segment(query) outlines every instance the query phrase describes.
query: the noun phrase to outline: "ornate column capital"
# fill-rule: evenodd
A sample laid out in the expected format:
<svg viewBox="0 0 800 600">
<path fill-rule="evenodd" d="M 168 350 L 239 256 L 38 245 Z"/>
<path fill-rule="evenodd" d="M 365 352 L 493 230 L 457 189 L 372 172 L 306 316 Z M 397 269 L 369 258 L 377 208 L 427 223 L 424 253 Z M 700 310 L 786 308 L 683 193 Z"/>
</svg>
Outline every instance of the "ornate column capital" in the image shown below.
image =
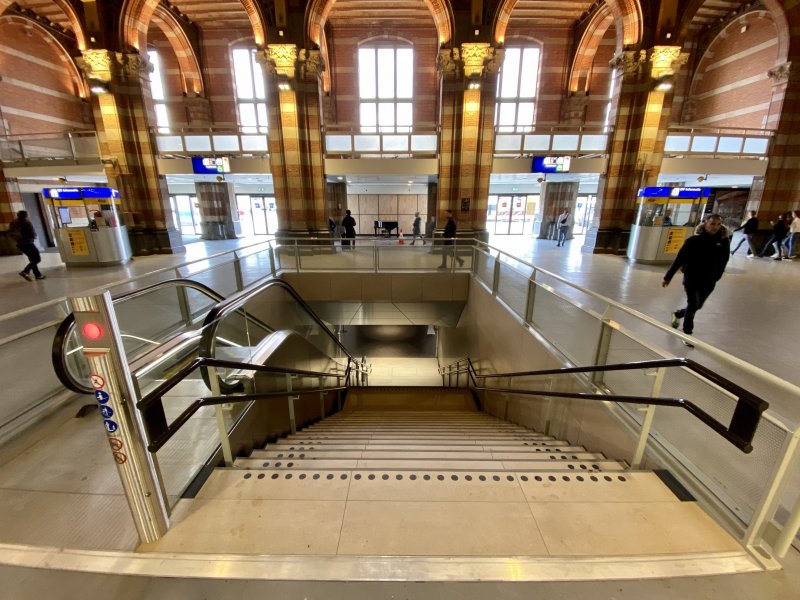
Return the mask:
<svg viewBox="0 0 800 600">
<path fill-rule="evenodd" d="M 623 76 L 636 74 L 641 72 L 643 66 L 647 61 L 647 54 L 645 50 L 629 50 L 616 53 L 608 63 L 614 69 L 620 71 Z"/>
<path fill-rule="evenodd" d="M 102 49 L 88 49 L 83 51 L 82 56 L 77 59 L 77 63 L 87 78 L 108 83 L 117 80 L 127 81 L 132 80 L 137 80 L 143 77 L 148 77 L 153 68 L 146 56 L 138 53 L 126 53 L 114 52 Z"/>
<path fill-rule="evenodd" d="M 453 78 L 457 76 L 459 70 L 458 65 L 460 58 L 460 50 L 456 47 L 451 49 L 440 49 L 437 57 L 436 68 L 440 75 L 446 78 Z"/>
<path fill-rule="evenodd" d="M 681 47 L 677 46 L 656 46 L 648 51 L 649 57 L 649 62 L 651 63 L 650 74 L 654 79 L 666 75 L 673 75 L 688 61 L 689 54 L 685 52 L 681 52 Z"/>
<path fill-rule="evenodd" d="M 320 50 L 313 50 L 301 49 L 298 54 L 297 62 L 300 73 L 303 78 L 315 79 L 321 76 L 325 70 L 325 66 Z"/>
<path fill-rule="evenodd" d="M 488 43 L 465 43 L 461 45 L 461 58 L 463 65 L 463 72 L 465 77 L 479 77 L 483 75 L 485 61 L 493 56 L 493 50 Z"/>
<path fill-rule="evenodd" d="M 290 79 L 295 79 L 296 65 L 298 54 L 298 47 L 294 44 L 268 44 L 266 52 L 267 66 L 273 69 L 279 75 L 283 75 Z"/>
</svg>

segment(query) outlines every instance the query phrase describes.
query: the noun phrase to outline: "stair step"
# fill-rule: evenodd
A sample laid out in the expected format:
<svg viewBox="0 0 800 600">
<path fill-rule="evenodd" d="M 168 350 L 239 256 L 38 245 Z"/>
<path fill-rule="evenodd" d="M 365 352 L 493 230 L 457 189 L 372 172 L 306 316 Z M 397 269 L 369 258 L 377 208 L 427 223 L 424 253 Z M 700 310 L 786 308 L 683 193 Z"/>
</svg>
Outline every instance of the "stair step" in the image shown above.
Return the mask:
<svg viewBox="0 0 800 600">
<path fill-rule="evenodd" d="M 376 443 L 343 443 L 333 444 L 321 443 L 308 445 L 266 444 L 263 449 L 292 453 L 323 450 L 335 451 L 340 450 L 365 450 L 405 452 L 412 451 L 430 451 L 467 452 L 473 451 L 496 452 L 523 452 L 556 450 L 558 446 L 549 447 L 545 445 L 534 446 L 519 444 L 510 445 L 506 444 L 410 444 L 399 444 L 390 442 Z"/>
<path fill-rule="evenodd" d="M 484 471 L 488 470 L 501 471 L 519 470 L 529 471 L 533 470 L 550 471 L 602 471 L 610 462 L 601 457 L 579 456 L 565 461 L 527 460 L 506 461 L 493 459 L 477 460 L 415 459 L 392 458 L 376 459 L 338 459 L 334 458 L 324 459 L 265 459 L 261 457 L 237 458 L 234 466 L 245 468 L 278 470 L 293 469 L 370 469 L 415 470 L 447 469 L 456 471 L 475 470 Z M 615 465 L 610 470 L 622 470 Z M 595 469 L 590 465 L 597 465 L 601 469 Z"/>
<path fill-rule="evenodd" d="M 454 452 L 445 450 L 411 450 L 407 451 L 395 450 L 334 450 L 320 449 L 290 452 L 283 450 L 268 449 L 254 450 L 251 455 L 259 457 L 280 459 L 305 458 L 405 458 L 470 459 L 495 458 L 512 460 L 527 457 L 547 460 L 549 456 L 556 460 L 557 457 L 577 452 L 586 452 L 585 448 L 576 446 L 562 446 L 562 451 L 546 452 L 536 452 L 536 449 L 530 449 L 525 452 L 496 452 L 475 450 Z"/>
</svg>

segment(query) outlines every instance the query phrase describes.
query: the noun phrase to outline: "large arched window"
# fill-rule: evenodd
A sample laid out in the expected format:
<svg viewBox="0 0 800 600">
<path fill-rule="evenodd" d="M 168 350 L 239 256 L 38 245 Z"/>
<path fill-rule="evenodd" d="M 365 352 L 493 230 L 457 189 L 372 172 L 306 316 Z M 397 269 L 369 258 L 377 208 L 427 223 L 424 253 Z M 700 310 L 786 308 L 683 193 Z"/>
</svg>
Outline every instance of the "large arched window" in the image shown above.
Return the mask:
<svg viewBox="0 0 800 600">
<path fill-rule="evenodd" d="M 256 50 L 249 48 L 236 48 L 232 52 L 239 124 L 244 133 L 267 133 L 267 125 L 268 127 L 265 81 L 262 67 L 256 60 Z"/>
<path fill-rule="evenodd" d="M 385 133 L 408 132 L 412 130 L 413 115 L 412 106 L 414 72 L 413 67 L 413 49 L 408 47 L 365 46 L 358 50 L 358 67 L 361 131 L 368 133 L 380 132 Z"/>
<path fill-rule="evenodd" d="M 152 49 L 148 51 L 148 59 L 153 68 L 150 78 L 150 89 L 155 111 L 157 128 L 160 133 L 168 133 L 170 130 L 170 126 L 166 99 L 162 65 L 157 51 Z"/>
<path fill-rule="evenodd" d="M 540 47 L 512 47 L 506 49 L 502 69 L 498 78 L 497 103 L 495 118 L 495 125 L 500 133 L 523 132 L 531 131 L 534 122 L 535 112 L 536 93 L 538 86 L 540 58 Z"/>
</svg>

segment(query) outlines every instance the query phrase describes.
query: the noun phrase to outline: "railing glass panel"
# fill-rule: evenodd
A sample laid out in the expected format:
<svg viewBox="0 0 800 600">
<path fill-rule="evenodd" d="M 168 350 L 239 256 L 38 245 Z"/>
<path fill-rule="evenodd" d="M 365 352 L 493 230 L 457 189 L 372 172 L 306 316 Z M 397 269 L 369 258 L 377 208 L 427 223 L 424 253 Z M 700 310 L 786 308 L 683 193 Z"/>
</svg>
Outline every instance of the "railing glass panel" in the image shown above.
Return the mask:
<svg viewBox="0 0 800 600">
<path fill-rule="evenodd" d="M 749 137 L 745 139 L 743 150 L 743 154 L 755 154 L 762 155 L 767 153 L 769 142 L 769 138 L 751 138 Z"/>
</svg>

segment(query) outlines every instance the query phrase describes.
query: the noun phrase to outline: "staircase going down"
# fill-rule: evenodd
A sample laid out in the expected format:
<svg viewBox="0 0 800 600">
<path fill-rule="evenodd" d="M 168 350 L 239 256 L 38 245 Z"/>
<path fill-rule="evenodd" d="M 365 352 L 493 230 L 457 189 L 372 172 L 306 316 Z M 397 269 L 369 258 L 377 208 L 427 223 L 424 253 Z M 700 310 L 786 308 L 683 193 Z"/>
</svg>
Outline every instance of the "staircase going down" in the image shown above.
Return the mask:
<svg viewBox="0 0 800 600">
<path fill-rule="evenodd" d="M 143 552 L 351 557 L 399 557 L 510 560 L 521 570 L 516 575 L 505 566 L 506 578 L 566 579 L 692 575 L 760 570 L 746 551 L 693 501 L 681 501 L 653 472 L 630 470 L 626 463 L 479 412 L 465 390 L 352 388 L 341 412 L 237 460 L 232 468 L 216 468 L 196 497 L 179 500 L 171 516 L 171 530 L 158 542 L 140 547 Z M 545 565 L 532 576 L 523 565 Z"/>
</svg>

